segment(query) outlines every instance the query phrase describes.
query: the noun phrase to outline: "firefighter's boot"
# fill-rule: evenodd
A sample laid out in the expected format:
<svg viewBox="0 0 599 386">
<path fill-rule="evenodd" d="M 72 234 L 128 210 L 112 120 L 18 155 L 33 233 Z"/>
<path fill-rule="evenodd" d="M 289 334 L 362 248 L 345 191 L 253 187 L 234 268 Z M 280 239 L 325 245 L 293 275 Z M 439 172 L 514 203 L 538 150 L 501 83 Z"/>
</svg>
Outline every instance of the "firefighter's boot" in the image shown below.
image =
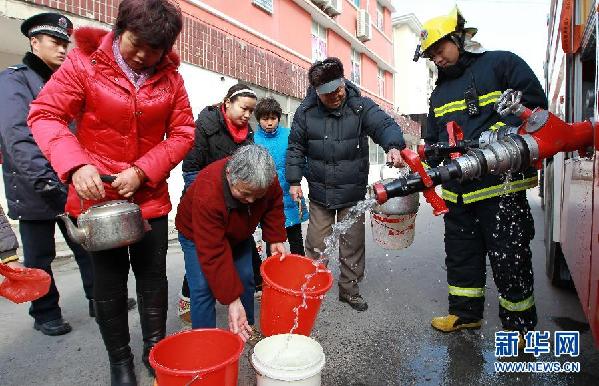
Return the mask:
<svg viewBox="0 0 599 386">
<path fill-rule="evenodd" d="M 457 331 L 463 329 L 477 329 L 481 327 L 481 320 L 461 318 L 455 315 L 449 314 L 449 315 L 440 317 L 436 317 L 432 319 L 431 323 L 432 327 L 443 332 L 452 332 Z"/>
</svg>

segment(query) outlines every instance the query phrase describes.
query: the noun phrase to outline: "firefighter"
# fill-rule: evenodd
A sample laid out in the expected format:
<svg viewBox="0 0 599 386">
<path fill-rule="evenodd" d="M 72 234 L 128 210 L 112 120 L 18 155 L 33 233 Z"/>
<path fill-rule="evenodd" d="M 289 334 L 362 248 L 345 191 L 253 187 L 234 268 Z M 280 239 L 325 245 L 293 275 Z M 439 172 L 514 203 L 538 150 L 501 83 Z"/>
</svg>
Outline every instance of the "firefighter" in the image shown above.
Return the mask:
<svg viewBox="0 0 599 386">
<path fill-rule="evenodd" d="M 486 275 L 486 255 L 489 258 L 499 295 L 499 314 L 504 330 L 520 331 L 519 348 L 524 347 L 524 334 L 535 327 L 537 319 L 534 297 L 530 242 L 534 236 L 534 225 L 525 191 L 537 185 L 536 172 L 532 169 L 522 173 L 500 176 L 489 175 L 471 182 L 453 182 L 443 185 L 442 194 L 450 211 L 444 216 L 449 309 L 448 315 L 432 318 L 432 327 L 443 332 L 480 328 L 483 317 Z M 434 62 L 438 70 L 438 79 L 430 100 L 430 107 L 425 138 L 425 143 L 448 142 L 447 123 L 455 120 L 462 129 L 466 140 L 476 140 L 484 130 L 496 130 L 504 125 L 519 126 L 521 122 L 513 116 L 501 118 L 494 108 L 494 103 L 507 88 L 523 91 L 522 103 L 529 108 L 539 107 L 547 109 L 547 101 L 540 83 L 528 65 L 519 56 L 507 51 L 488 51 L 471 39 L 478 30 L 465 27 L 465 20 L 456 7 L 448 15 L 434 18 L 424 24 L 415 58 L 424 57 Z M 441 160 L 433 160 L 428 163 L 439 164 Z"/>
</svg>

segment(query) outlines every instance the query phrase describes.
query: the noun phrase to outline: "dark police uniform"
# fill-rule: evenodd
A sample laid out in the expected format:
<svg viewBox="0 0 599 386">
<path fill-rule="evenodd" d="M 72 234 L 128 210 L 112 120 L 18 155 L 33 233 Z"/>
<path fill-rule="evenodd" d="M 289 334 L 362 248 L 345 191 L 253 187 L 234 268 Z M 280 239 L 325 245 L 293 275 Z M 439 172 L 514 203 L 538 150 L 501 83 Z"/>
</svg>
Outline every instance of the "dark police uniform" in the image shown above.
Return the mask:
<svg viewBox="0 0 599 386">
<path fill-rule="evenodd" d="M 445 241 L 447 276 L 449 288 L 449 313 L 457 316 L 465 322 L 483 319 L 484 291 L 486 279 L 486 257 L 488 253 L 499 295 L 500 308 L 499 313 L 504 328 L 522 331 L 533 329 L 537 321 L 533 292 L 533 276 L 529 244 L 534 236 L 534 225 L 525 191 L 537 185 L 537 172 L 531 169 L 524 173 L 512 174 L 507 182 L 504 176 L 487 176 L 477 180 L 463 183 L 452 182 L 443 186 L 442 194 L 448 205 L 449 213 L 445 215 Z M 547 108 L 547 101 L 541 85 L 531 69 L 521 58 L 511 52 L 501 51 L 489 51 L 481 54 L 461 53 L 458 72 L 445 74 L 441 69 L 437 85 L 430 98 L 430 108 L 425 143 L 431 143 L 449 140 L 445 124 L 455 120 L 462 128 L 465 139 L 476 140 L 484 130 L 495 130 L 505 125 L 520 126 L 520 120 L 511 116 L 502 119 L 493 109 L 495 100 L 508 88 L 523 91 L 522 103 L 529 108 Z M 433 165 L 440 160 L 432 160 Z"/>
<path fill-rule="evenodd" d="M 55 235 L 56 215 L 63 212 L 66 200 L 66 188 L 61 182 L 35 142 L 26 121 L 29 111 L 29 106 L 54 72 L 35 54 L 28 52 L 21 63 L 10 67 L 0 73 L 0 144 L 3 157 L 3 175 L 8 206 L 8 216 L 19 221 L 19 227 L 23 249 L 25 266 L 43 269 L 52 276 L 51 264 L 55 257 Z M 72 22 L 62 15 L 54 13 L 42 13 L 25 20 L 20 27 L 25 36 L 30 37 L 40 34 L 49 35 L 68 42 L 73 28 Z M 53 278 L 48 294 L 33 302 L 30 308 L 30 314 L 38 324 L 60 319 L 59 295 Z M 92 270 L 89 256 L 81 246 L 70 241 L 62 222 L 57 222 L 79 266 L 85 292 L 88 299 L 92 299 Z"/>
</svg>

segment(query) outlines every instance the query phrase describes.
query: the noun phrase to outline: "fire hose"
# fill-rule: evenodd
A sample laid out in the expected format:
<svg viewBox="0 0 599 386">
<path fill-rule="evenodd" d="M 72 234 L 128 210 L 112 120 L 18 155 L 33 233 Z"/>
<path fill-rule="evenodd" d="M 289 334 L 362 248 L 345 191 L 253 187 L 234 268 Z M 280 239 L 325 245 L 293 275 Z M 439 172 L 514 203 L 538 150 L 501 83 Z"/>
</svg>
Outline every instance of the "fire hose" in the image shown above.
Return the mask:
<svg viewBox="0 0 599 386">
<path fill-rule="evenodd" d="M 548 111 L 538 108 L 531 110 L 520 104 L 521 92 L 507 89 L 495 104 L 496 111 L 502 116 L 513 114 L 524 122 L 518 127 L 504 126 L 497 130 L 483 132 L 478 141 L 464 140 L 462 131 L 455 122 L 448 122 L 449 143 L 439 143 L 419 146 L 418 153 L 406 148 L 400 152 L 404 160 L 413 172 L 386 184 L 375 183 L 372 187 L 374 197 L 380 205 L 393 197 L 405 196 L 417 192 L 423 192 L 424 198 L 432 205 L 435 216 L 448 211 L 444 201 L 434 190 L 435 186 L 454 180 L 462 182 L 476 179 L 489 174 L 497 175 L 522 171 L 532 166 L 538 169 L 542 168 L 542 161 L 560 152 L 578 151 L 582 154 L 586 154 L 586 148 L 593 145 L 593 138 L 595 123 L 589 120 L 575 123 L 567 123 Z M 449 157 L 450 161 L 441 166 L 425 169 L 421 161 L 432 155 Z"/>
</svg>

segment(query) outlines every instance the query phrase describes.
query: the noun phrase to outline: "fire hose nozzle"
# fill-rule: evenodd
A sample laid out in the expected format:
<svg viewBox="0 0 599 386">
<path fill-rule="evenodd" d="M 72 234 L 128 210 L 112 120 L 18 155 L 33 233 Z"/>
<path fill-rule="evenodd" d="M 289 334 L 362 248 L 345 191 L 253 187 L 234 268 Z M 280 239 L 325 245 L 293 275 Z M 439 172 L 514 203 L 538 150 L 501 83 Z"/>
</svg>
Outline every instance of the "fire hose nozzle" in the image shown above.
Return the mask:
<svg viewBox="0 0 599 386">
<path fill-rule="evenodd" d="M 376 182 L 378 183 L 373 184 L 372 188 L 374 197 L 376 200 L 378 204 L 384 204 L 388 199 L 388 195 L 384 185 L 380 182 Z"/>
</svg>

